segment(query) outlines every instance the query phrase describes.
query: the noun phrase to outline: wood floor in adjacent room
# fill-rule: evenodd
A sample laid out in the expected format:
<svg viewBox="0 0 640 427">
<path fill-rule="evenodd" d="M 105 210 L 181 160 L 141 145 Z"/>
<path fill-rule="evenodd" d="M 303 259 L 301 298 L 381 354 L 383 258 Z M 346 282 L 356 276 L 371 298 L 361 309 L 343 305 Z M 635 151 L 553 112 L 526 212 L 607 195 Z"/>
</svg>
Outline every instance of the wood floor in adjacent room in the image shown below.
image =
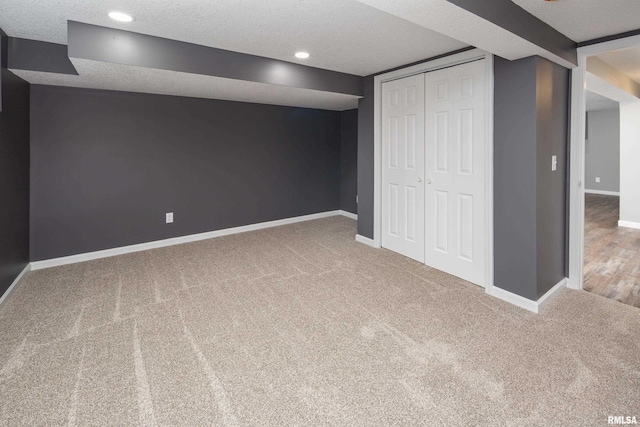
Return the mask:
<svg viewBox="0 0 640 427">
<path fill-rule="evenodd" d="M 384 249 L 375 249 L 355 242 L 356 222 L 343 216 L 324 219 L 31 272 L 0 307 L 0 426 L 386 426 L 605 426 L 610 415 L 639 415 L 640 365 L 640 316 L 636 309 L 586 292 L 565 289 L 537 315 L 487 295 L 481 288 Z"/>
<path fill-rule="evenodd" d="M 585 241 L 584 264 L 584 290 L 612 299 L 631 306 L 640 307 L 640 230 L 624 227 L 618 227 L 617 223 L 619 218 L 619 196 L 585 194 Z"/>
</svg>

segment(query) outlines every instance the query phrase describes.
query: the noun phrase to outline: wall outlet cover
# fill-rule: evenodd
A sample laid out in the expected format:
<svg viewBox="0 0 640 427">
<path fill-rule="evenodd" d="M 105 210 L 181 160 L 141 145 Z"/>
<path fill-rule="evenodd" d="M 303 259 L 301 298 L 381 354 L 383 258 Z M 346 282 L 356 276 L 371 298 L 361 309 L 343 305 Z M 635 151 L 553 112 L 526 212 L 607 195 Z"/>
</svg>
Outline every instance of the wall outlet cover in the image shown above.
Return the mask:
<svg viewBox="0 0 640 427">
<path fill-rule="evenodd" d="M 173 216 L 173 212 L 169 212 L 171 213 L 166 213 L 166 223 L 173 223 L 174 220 Z"/>
</svg>

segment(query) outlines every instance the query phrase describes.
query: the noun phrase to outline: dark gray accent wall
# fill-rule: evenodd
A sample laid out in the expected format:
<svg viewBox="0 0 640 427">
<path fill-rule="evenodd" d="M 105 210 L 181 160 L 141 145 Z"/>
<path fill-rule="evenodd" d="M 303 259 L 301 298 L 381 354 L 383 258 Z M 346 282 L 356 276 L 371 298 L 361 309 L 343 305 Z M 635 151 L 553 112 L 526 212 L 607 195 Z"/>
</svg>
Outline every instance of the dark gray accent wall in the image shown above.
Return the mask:
<svg viewBox="0 0 640 427">
<path fill-rule="evenodd" d="M 536 57 L 537 77 L 537 123 L 536 127 L 537 137 L 536 164 L 537 207 L 537 300 L 566 276 L 565 254 L 567 229 L 566 216 L 567 202 L 566 181 L 568 177 L 567 160 L 569 127 L 570 71 L 544 58 Z M 551 160 L 553 155 L 557 156 L 557 171 L 551 171 Z"/>
<path fill-rule="evenodd" d="M 8 50 L 8 37 L 4 31 L 0 28 L 0 69 L 7 68 Z M 2 112 L 2 76 L 0 72 L 0 112 Z"/>
<path fill-rule="evenodd" d="M 29 97 L 30 85 L 6 69 L 2 67 L 1 72 L 2 100 L 3 108 L 0 114 L 0 295 L 4 294 L 8 288 L 29 262 Z"/>
<path fill-rule="evenodd" d="M 317 90 L 362 96 L 362 78 L 358 76 L 306 66 L 288 62 L 162 38 L 71 21 L 68 21 L 68 48 L 70 57 L 197 74 Z"/>
<path fill-rule="evenodd" d="M 358 234 L 373 240 L 374 221 L 373 217 L 374 209 L 374 75 L 364 77 L 364 97 L 359 100 L 358 111 L 358 148 L 357 153 L 358 173 L 357 171 L 358 181 L 357 187 L 359 200 L 358 207 Z"/>
<path fill-rule="evenodd" d="M 63 74 L 78 75 L 77 71 L 69 59 L 66 45 L 19 38 L 10 37 L 8 43 L 8 68 L 22 70 L 27 70 Z"/>
<path fill-rule="evenodd" d="M 577 66 L 577 43 L 567 37 L 543 21 L 528 12 L 510 0 L 486 0 L 482 1 L 472 0 L 446 0 L 464 9 L 503 28 Z"/>
<path fill-rule="evenodd" d="M 340 168 L 340 209 L 352 213 L 357 214 L 357 206 L 356 202 L 357 188 L 357 165 L 358 143 L 357 137 L 358 133 L 358 109 L 343 111 L 341 114 L 341 135 L 340 139 L 341 143 L 340 158 L 341 163 Z"/>
<path fill-rule="evenodd" d="M 31 95 L 31 228 L 31 260 L 35 261 L 255 223 L 340 209 L 340 112 L 223 101 L 33 85 Z M 165 212 L 174 212 L 175 223 L 165 224 Z"/>
<path fill-rule="evenodd" d="M 536 59 L 532 57 L 516 61 L 510 61 L 495 57 L 494 62 L 494 285 L 529 299 L 537 300 L 536 222 Z"/>
<path fill-rule="evenodd" d="M 495 57 L 494 130 L 494 286 L 535 301 L 565 277 L 566 221 L 566 195 L 569 100 L 569 71 L 540 57 L 531 57 L 512 62 Z M 551 157 L 557 155 L 557 171 L 551 171 Z"/>
</svg>

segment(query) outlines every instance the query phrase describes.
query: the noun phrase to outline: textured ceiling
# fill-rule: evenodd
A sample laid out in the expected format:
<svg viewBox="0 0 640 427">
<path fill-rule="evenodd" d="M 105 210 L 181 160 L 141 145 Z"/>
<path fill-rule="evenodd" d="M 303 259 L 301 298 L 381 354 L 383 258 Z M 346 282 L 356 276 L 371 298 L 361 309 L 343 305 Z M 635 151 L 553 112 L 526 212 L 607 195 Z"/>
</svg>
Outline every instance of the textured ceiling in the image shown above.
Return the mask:
<svg viewBox="0 0 640 427">
<path fill-rule="evenodd" d="M 0 0 L 0 27 L 10 36 L 67 44 L 67 20 L 71 20 L 116 28 L 224 49 L 253 54 L 363 76 L 462 48 L 465 44 L 353 0 L 187 0 L 158 2 L 154 0 Z M 107 13 L 114 10 L 126 12 L 134 16 L 136 20 L 129 24 L 118 23 L 108 18 Z M 311 57 L 306 60 L 298 60 L 292 55 L 299 50 L 310 51 Z"/>
<path fill-rule="evenodd" d="M 633 30 L 640 29 L 640 0 L 563 0 L 550 2 L 539 0 L 512 0 L 512 1 L 576 42 L 580 42 Z"/>
<path fill-rule="evenodd" d="M 397 16 L 424 27 L 428 28 L 507 59 L 513 60 L 535 55 L 541 56 L 567 67 L 574 67 L 569 62 L 522 38 L 505 29 L 445 0 L 357 0 L 360 2 Z"/>
<path fill-rule="evenodd" d="M 18 70 L 11 70 L 17 75 L 34 84 L 42 84 L 147 93 L 216 99 L 332 110 L 340 111 L 357 108 L 358 97 L 348 95 L 236 80 L 193 74 L 115 64 L 72 58 L 72 62 L 79 72 L 77 76 Z"/>
<path fill-rule="evenodd" d="M 599 55 L 598 58 L 612 66 L 628 76 L 629 77 L 639 83 L 640 83 L 640 46 L 615 52 L 611 52 Z"/>
<path fill-rule="evenodd" d="M 610 99 L 587 90 L 586 95 L 586 111 L 610 110 L 619 108 L 619 102 L 614 101 Z"/>
</svg>

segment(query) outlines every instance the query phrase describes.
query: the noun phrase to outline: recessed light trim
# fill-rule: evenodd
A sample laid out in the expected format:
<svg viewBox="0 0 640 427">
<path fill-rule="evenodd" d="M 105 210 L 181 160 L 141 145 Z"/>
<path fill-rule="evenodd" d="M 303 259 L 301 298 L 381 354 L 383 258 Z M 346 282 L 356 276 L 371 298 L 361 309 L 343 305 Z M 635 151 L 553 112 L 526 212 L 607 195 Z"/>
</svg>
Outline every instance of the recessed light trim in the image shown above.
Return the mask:
<svg viewBox="0 0 640 427">
<path fill-rule="evenodd" d="M 111 12 L 107 15 L 112 19 L 121 22 L 131 22 L 135 19 L 133 17 L 125 13 L 119 12 Z"/>
<path fill-rule="evenodd" d="M 299 58 L 300 59 L 306 59 L 310 57 L 310 54 L 306 52 L 300 51 L 295 53 L 295 57 Z"/>
</svg>

